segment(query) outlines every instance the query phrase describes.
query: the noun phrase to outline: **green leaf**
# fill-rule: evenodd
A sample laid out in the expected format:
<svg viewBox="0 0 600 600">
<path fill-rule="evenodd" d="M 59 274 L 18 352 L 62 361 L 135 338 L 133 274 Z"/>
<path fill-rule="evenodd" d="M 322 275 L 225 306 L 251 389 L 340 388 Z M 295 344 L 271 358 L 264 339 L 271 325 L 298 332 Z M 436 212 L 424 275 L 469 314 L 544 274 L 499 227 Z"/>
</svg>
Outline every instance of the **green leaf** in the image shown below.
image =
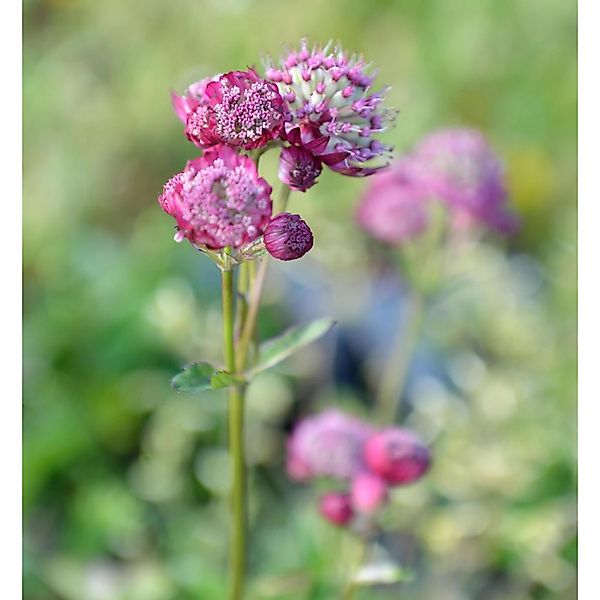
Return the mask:
<svg viewBox="0 0 600 600">
<path fill-rule="evenodd" d="M 178 374 L 172 379 L 171 383 L 172 387 L 181 392 L 199 392 L 211 389 L 211 379 L 215 373 L 215 368 L 207 362 L 200 362 L 198 363 L 193 363 L 187 366 Z"/>
<path fill-rule="evenodd" d="M 281 362 L 298 350 L 315 341 L 329 332 L 336 322 L 330 319 L 319 319 L 308 324 L 292 327 L 282 334 L 265 342 L 260 348 L 258 363 L 253 368 L 248 371 L 247 377 L 250 378 L 263 371 Z"/>
<path fill-rule="evenodd" d="M 241 385 L 245 383 L 245 380 L 242 376 L 233 374 L 225 371 L 215 371 L 210 379 L 210 386 L 214 389 L 220 389 L 230 387 L 230 386 Z"/>
</svg>

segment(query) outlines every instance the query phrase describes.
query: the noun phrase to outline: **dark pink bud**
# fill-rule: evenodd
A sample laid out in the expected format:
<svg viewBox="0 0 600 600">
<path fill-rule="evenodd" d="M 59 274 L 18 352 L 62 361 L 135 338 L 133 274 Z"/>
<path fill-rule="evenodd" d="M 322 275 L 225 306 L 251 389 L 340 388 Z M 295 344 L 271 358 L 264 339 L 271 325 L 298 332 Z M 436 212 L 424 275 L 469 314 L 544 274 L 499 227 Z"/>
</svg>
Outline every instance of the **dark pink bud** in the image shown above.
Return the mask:
<svg viewBox="0 0 600 600">
<path fill-rule="evenodd" d="M 318 177 L 322 170 L 322 162 L 306 149 L 292 146 L 282 150 L 280 158 L 279 173 L 280 180 L 294 190 L 304 192 L 315 184 Z"/>
<path fill-rule="evenodd" d="M 353 513 L 349 495 L 347 494 L 330 492 L 320 498 L 319 503 L 319 511 L 322 516 L 330 522 L 339 526 L 343 526 L 350 522 L 353 517 Z"/>
<path fill-rule="evenodd" d="M 364 451 L 366 462 L 373 472 L 385 479 L 390 485 L 400 485 L 410 483 L 420 478 L 428 469 L 430 465 L 430 453 L 418 436 L 409 430 L 396 427 L 390 427 L 374 434 L 367 440 Z"/>
<path fill-rule="evenodd" d="M 379 476 L 373 473 L 365 472 L 358 475 L 354 480 L 352 484 L 351 494 L 352 504 L 357 511 L 364 513 L 370 513 L 376 510 L 386 502 L 388 497 L 388 487 L 386 482 Z"/>
<path fill-rule="evenodd" d="M 275 258 L 285 261 L 297 259 L 301 257 L 309 251 L 313 245 L 313 236 L 309 227 L 306 223 L 299 215 L 295 215 L 288 213 L 281 213 L 272 219 L 269 223 L 264 234 L 264 242 L 266 250 Z"/>
</svg>

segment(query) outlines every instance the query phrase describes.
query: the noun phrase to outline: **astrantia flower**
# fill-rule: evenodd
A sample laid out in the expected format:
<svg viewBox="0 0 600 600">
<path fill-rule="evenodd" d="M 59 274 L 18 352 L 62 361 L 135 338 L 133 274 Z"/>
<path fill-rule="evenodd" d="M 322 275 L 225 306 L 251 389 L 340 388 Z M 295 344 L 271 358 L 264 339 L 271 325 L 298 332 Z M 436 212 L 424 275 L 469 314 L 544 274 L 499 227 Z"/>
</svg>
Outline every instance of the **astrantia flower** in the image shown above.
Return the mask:
<svg viewBox="0 0 600 600">
<path fill-rule="evenodd" d="M 413 154 L 413 158 L 421 165 L 424 183 L 431 193 L 447 203 L 457 223 L 476 220 L 505 234 L 514 233 L 518 227 L 518 218 L 508 209 L 503 169 L 501 162 L 480 132 L 468 129 L 449 129 L 430 134 L 419 143 Z"/>
<path fill-rule="evenodd" d="M 200 147 L 205 147 L 217 144 L 226 144 L 250 150 L 260 147 L 279 135 L 282 129 L 284 109 L 283 102 L 276 85 L 260 78 L 252 68 L 246 71 L 233 71 L 220 76 L 216 81 L 209 81 L 195 91 L 201 92 L 196 105 L 186 116 L 186 134 L 193 143 Z"/>
<path fill-rule="evenodd" d="M 200 248 L 219 249 L 229 246 L 238 249 L 260 237 L 271 217 L 272 205 L 270 197 L 271 188 L 265 180 L 259 177 L 255 164 L 250 158 L 238 155 L 233 149 L 226 146 L 216 146 L 205 151 L 204 156 L 188 162 L 184 170 L 173 177 L 164 187 L 159 199 L 162 209 L 176 219 L 178 231 L 175 239 L 180 242 L 184 237 Z"/>
<path fill-rule="evenodd" d="M 174 111 L 179 119 L 186 124 L 189 115 L 197 110 L 201 106 L 207 107 L 208 103 L 208 99 L 204 94 L 206 87 L 209 83 L 217 81 L 221 75 L 217 75 L 213 77 L 208 77 L 198 81 L 189 86 L 184 94 L 180 96 L 172 92 L 171 97 L 172 104 Z"/>
<path fill-rule="evenodd" d="M 322 496 L 319 501 L 319 512 L 323 517 L 332 523 L 339 526 L 344 526 L 353 519 L 353 512 L 349 495 L 335 492 L 331 492 Z"/>
<path fill-rule="evenodd" d="M 288 474 L 295 479 L 306 480 L 317 477 L 329 477 L 342 480 L 349 479 L 355 474 L 364 470 L 363 444 L 373 431 L 369 425 L 335 410 L 328 410 L 318 415 L 306 418 L 298 423 L 288 441 L 287 448 L 288 452 L 287 461 Z"/>
<path fill-rule="evenodd" d="M 279 166 L 279 176 L 280 180 L 291 188 L 291 189 L 304 192 L 314 185 L 322 170 L 322 165 L 320 160 L 307 150 L 300 147 L 291 146 L 282 149 Z"/>
<path fill-rule="evenodd" d="M 297 259 L 307 253 L 313 247 L 313 236 L 311 230 L 304 220 L 298 215 L 292 214 L 286 212 L 279 214 L 272 219 L 265 230 L 264 237 L 264 244 L 267 251 L 272 256 L 280 260 L 287 261 Z"/>
<path fill-rule="evenodd" d="M 428 226 L 427 190 L 421 185 L 415 173 L 413 162 L 407 158 L 392 165 L 389 169 L 376 175 L 371 179 L 357 210 L 356 216 L 359 226 L 379 241 L 393 245 L 398 245 L 419 236 Z"/>
<path fill-rule="evenodd" d="M 430 465 L 430 453 L 419 437 L 409 430 L 397 427 L 389 427 L 372 435 L 366 442 L 364 450 L 365 461 L 371 470 L 392 485 L 408 484 L 420 478 L 428 469 Z"/>
<path fill-rule="evenodd" d="M 315 46 L 309 51 L 304 40 L 299 51 L 292 51 L 277 65 L 270 59 L 266 65 L 266 78 L 277 84 L 288 112 L 283 136 L 293 145 L 304 147 L 331 168 L 343 174 L 354 176 L 363 176 L 371 174 L 387 164 L 391 148 L 383 144 L 373 136 L 384 131 L 394 116 L 393 112 L 382 107 L 385 90 L 374 92 L 372 88 L 374 75 L 369 73 L 369 67 L 359 55 L 347 55 L 341 48 L 327 46 L 323 48 Z"/>
</svg>

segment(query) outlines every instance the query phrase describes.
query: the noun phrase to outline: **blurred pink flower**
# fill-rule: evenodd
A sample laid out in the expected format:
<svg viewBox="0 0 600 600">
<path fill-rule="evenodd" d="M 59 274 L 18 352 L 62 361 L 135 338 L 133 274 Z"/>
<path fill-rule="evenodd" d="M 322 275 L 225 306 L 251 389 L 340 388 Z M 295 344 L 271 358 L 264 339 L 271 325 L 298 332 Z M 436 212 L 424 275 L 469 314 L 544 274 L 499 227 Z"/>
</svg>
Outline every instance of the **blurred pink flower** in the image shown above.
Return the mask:
<svg viewBox="0 0 600 600">
<path fill-rule="evenodd" d="M 415 172 L 415 165 L 410 159 L 406 158 L 393 164 L 390 168 L 376 175 L 370 180 L 362 199 L 357 208 L 356 216 L 359 226 L 379 241 L 393 245 L 398 245 L 417 237 L 428 227 L 427 195 Z"/>
<path fill-rule="evenodd" d="M 448 129 L 429 134 L 418 144 L 412 156 L 419 165 L 423 183 L 432 195 L 437 197 L 448 205 L 457 225 L 462 226 L 474 222 L 480 222 L 504 234 L 512 234 L 519 228 L 519 219 L 508 207 L 502 163 L 479 131 L 468 129 Z"/>
<path fill-rule="evenodd" d="M 260 78 L 252 68 L 245 71 L 233 71 L 222 75 L 216 80 L 201 82 L 193 92 L 192 100 L 187 99 L 177 103 L 176 110 L 186 113 L 186 135 L 195 144 L 201 148 L 218 144 L 226 144 L 250 150 L 263 146 L 269 141 L 279 136 L 282 128 L 284 111 L 283 102 L 276 85 Z M 195 104 L 188 113 L 188 107 Z"/>
<path fill-rule="evenodd" d="M 195 111 L 201 105 L 207 106 L 208 100 L 204 94 L 207 85 L 212 82 L 217 81 L 221 75 L 217 75 L 212 77 L 208 77 L 198 81 L 190 85 L 182 96 L 177 95 L 175 92 L 171 92 L 171 100 L 174 111 L 178 117 L 185 125 L 187 121 L 188 115 Z"/>
<path fill-rule="evenodd" d="M 367 513 L 373 512 L 382 506 L 387 501 L 388 495 L 388 487 L 386 482 L 379 476 L 366 470 L 358 475 L 353 479 L 351 490 L 351 497 L 352 505 L 358 512 Z"/>
<path fill-rule="evenodd" d="M 264 237 L 264 244 L 267 251 L 270 255 L 279 260 L 286 261 L 298 259 L 308 252 L 313 247 L 313 235 L 309 227 L 303 219 L 298 215 L 285 212 L 277 215 L 270 221 L 265 230 Z"/>
<path fill-rule="evenodd" d="M 363 446 L 365 441 L 374 430 L 368 425 L 337 410 L 331 409 L 317 415 L 305 418 L 297 424 L 288 440 L 287 447 L 287 468 L 289 476 L 304 481 L 319 477 L 329 477 L 341 480 L 351 479 L 354 475 L 364 470 Z"/>
<path fill-rule="evenodd" d="M 386 90 L 373 92 L 372 85 L 375 78 L 361 56 L 347 54 L 340 48 L 329 45 L 322 48 L 316 45 L 310 51 L 304 39 L 299 51 L 291 51 L 277 65 L 269 59 L 266 65 L 266 78 L 277 85 L 288 109 L 283 135 L 291 144 L 305 148 L 332 169 L 346 175 L 355 176 L 370 175 L 388 164 L 391 148 L 373 137 L 387 128 L 394 116 L 394 112 L 381 107 Z"/>
<path fill-rule="evenodd" d="M 365 461 L 371 470 L 392 485 L 408 484 L 422 477 L 429 468 L 431 459 L 429 451 L 419 438 L 412 431 L 397 427 L 389 427 L 372 435 L 366 442 L 364 450 Z"/>
<path fill-rule="evenodd" d="M 340 526 L 346 525 L 353 517 L 353 513 L 350 500 L 348 494 L 331 492 L 322 496 L 319 500 L 319 511 L 322 516 L 333 524 Z"/>
<path fill-rule="evenodd" d="M 250 158 L 238 155 L 232 148 L 225 146 L 216 146 L 206 150 L 203 156 L 188 162 L 184 170 L 170 179 L 164 187 L 158 201 L 165 212 L 175 218 L 178 230 L 175 239 L 180 242 L 184 237 L 197 246 L 212 249 L 219 249 L 229 246 L 237 249 L 261 237 L 271 217 L 272 205 L 270 196 L 271 188 L 265 180 L 259 177 L 255 164 Z"/>
<path fill-rule="evenodd" d="M 309 151 L 299 147 L 291 146 L 292 147 L 283 148 L 280 157 L 279 170 L 278 172 L 280 180 L 291 188 L 291 189 L 304 192 L 314 185 L 322 170 L 322 162 Z"/>
</svg>

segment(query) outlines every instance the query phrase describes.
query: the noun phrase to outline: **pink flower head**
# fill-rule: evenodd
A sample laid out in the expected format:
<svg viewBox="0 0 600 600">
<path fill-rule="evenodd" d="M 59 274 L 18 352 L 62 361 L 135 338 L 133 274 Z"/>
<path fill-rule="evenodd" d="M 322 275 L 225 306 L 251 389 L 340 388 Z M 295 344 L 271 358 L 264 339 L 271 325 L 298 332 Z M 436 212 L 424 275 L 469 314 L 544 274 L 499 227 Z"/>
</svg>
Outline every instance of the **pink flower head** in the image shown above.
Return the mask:
<svg viewBox="0 0 600 600">
<path fill-rule="evenodd" d="M 356 476 L 352 482 L 351 495 L 352 505 L 358 512 L 365 513 L 372 513 L 386 503 L 388 496 L 388 485 L 381 477 L 371 472 L 366 471 Z"/>
<path fill-rule="evenodd" d="M 388 169 L 374 176 L 370 181 L 357 210 L 356 219 L 361 228 L 378 240 L 391 245 L 398 245 L 419 236 L 428 226 L 428 213 L 426 189 L 421 185 L 414 171 L 414 163 L 407 158 L 395 163 Z"/>
<path fill-rule="evenodd" d="M 428 469 L 430 465 L 430 455 L 429 451 L 415 434 L 409 430 L 397 427 L 391 427 L 375 433 L 367 440 L 364 450 L 365 461 L 371 470 L 392 485 L 408 484 L 420 478 Z"/>
<path fill-rule="evenodd" d="M 208 99 L 205 95 L 206 86 L 210 83 L 217 81 L 221 75 L 217 75 L 213 77 L 208 77 L 198 81 L 189 86 L 184 94 L 180 96 L 173 92 L 171 94 L 171 100 L 174 111 L 179 119 L 186 124 L 189 115 L 197 110 L 201 106 L 207 107 L 208 103 Z"/>
<path fill-rule="evenodd" d="M 185 237 L 196 246 L 211 249 L 221 249 L 228 246 L 238 249 L 261 236 L 271 217 L 272 205 L 270 197 L 271 188 L 265 180 L 259 177 L 255 164 L 250 158 L 238 155 L 232 148 L 225 146 L 216 146 L 207 150 L 203 156 L 188 162 L 184 170 L 170 179 L 164 187 L 158 201 L 165 212 L 175 218 L 178 230 L 175 240 L 180 241 Z"/>
<path fill-rule="evenodd" d="M 323 517 L 332 523 L 339 526 L 343 526 L 350 522 L 353 517 L 353 513 L 351 503 L 348 494 L 330 492 L 322 496 L 319 501 L 319 512 Z"/>
<path fill-rule="evenodd" d="M 292 146 L 282 149 L 279 166 L 279 176 L 280 180 L 291 188 L 291 189 L 304 192 L 314 185 L 322 170 L 322 162 L 306 149 L 299 147 Z"/>
<path fill-rule="evenodd" d="M 332 169 L 346 175 L 355 176 L 367 176 L 387 165 L 391 149 L 376 139 L 375 135 L 385 130 L 393 119 L 394 113 L 382 107 L 386 90 L 373 92 L 372 85 L 375 78 L 361 56 L 346 54 L 341 48 L 328 46 L 322 48 L 316 45 L 310 51 L 304 39 L 299 51 L 292 51 L 276 65 L 272 60 L 267 61 L 266 78 L 277 84 L 288 112 L 283 134 L 291 144 L 305 148 Z"/>
<path fill-rule="evenodd" d="M 279 214 L 272 219 L 267 226 L 264 235 L 264 242 L 267 252 L 275 258 L 284 261 L 294 260 L 300 258 L 312 248 L 313 244 L 313 236 L 309 226 L 299 215 L 284 212 Z"/>
<path fill-rule="evenodd" d="M 504 234 L 514 233 L 518 229 L 519 223 L 518 218 L 508 208 L 502 163 L 479 131 L 467 129 L 449 129 L 433 133 L 424 138 L 415 149 L 413 156 L 422 168 L 423 182 L 431 193 L 447 203 L 458 224 L 466 224 L 473 221 L 480 222 Z"/>
<path fill-rule="evenodd" d="M 332 409 L 315 416 L 305 418 L 297 424 L 287 442 L 287 468 L 289 476 L 302 481 L 320 477 L 329 477 L 345 481 L 364 469 L 363 444 L 373 431 L 370 426 L 354 418 Z"/>
<path fill-rule="evenodd" d="M 186 134 L 193 143 L 200 147 L 205 147 L 217 144 L 226 144 L 250 150 L 260 147 L 279 135 L 282 129 L 284 114 L 283 102 L 276 85 L 260 78 L 252 68 L 246 71 L 233 71 L 220 76 L 216 81 L 207 82 L 204 86 L 198 103 L 186 118 Z"/>
</svg>

